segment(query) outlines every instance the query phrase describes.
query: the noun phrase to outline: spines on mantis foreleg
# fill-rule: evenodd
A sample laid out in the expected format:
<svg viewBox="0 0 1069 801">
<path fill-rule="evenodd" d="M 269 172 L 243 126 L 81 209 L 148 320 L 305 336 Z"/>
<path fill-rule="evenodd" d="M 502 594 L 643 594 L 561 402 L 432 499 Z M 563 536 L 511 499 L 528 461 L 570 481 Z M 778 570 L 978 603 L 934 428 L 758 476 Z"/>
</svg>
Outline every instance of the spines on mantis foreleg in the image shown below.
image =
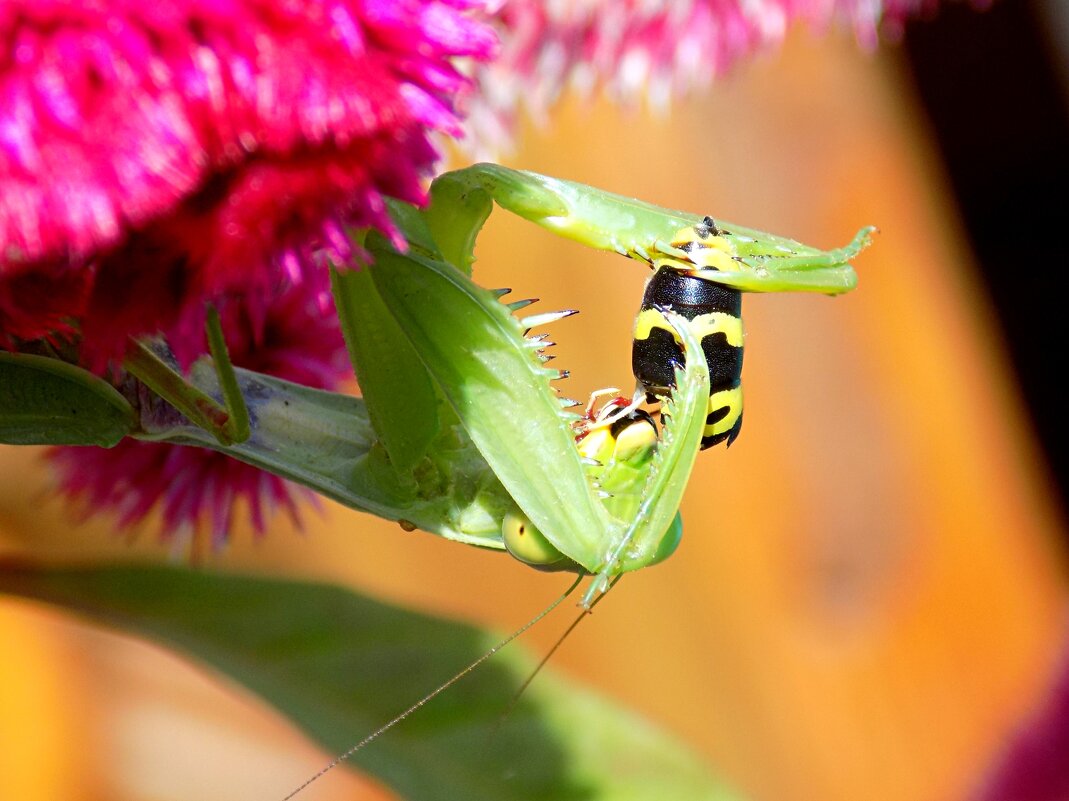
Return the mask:
<svg viewBox="0 0 1069 801">
<path fill-rule="evenodd" d="M 577 446 L 593 490 L 617 526 L 617 531 L 622 531 L 634 520 L 643 500 L 656 452 L 660 444 L 658 427 L 649 413 L 632 405 L 630 399 L 617 397 L 605 403 L 597 413 L 590 406 L 578 427 Z M 559 551 L 520 509 L 516 508 L 504 515 L 502 534 L 506 549 L 516 558 L 538 569 L 552 571 L 581 569 L 578 565 Z M 653 564 L 670 556 L 678 544 L 682 529 L 677 525 L 668 528 L 659 541 L 645 547 L 644 564 Z"/>
<path fill-rule="evenodd" d="M 451 265 L 416 254 L 383 253 L 376 255 L 375 283 L 482 456 L 517 504 L 558 550 L 591 571 L 597 566 L 608 518 L 589 488 L 569 425 L 577 416 L 563 408 L 549 381 L 562 373 L 546 368 L 537 356 L 544 343 L 532 343 L 523 337 L 530 328 L 567 316 L 568 312 L 528 316 L 518 320 L 495 294 L 478 286 Z"/>
<path fill-rule="evenodd" d="M 552 323 L 561 320 L 578 313 L 578 310 L 572 309 L 567 310 L 539 313 L 520 318 L 520 322 L 525 329 L 531 329 Z"/>
</svg>

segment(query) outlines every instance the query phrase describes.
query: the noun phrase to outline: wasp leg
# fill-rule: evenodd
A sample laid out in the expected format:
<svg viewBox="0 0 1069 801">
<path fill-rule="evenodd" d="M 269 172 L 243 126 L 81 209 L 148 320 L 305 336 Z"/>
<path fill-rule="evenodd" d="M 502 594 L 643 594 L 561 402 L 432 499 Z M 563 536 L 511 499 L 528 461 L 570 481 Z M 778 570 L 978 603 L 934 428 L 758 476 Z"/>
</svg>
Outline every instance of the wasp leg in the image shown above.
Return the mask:
<svg viewBox="0 0 1069 801">
<path fill-rule="evenodd" d="M 596 390 L 591 393 L 583 414 L 584 419 L 593 421 L 595 417 L 593 411 L 597 398 L 613 395 L 618 395 L 620 390 L 615 387 L 608 387 L 602 389 Z"/>
<path fill-rule="evenodd" d="M 597 417 L 589 426 L 590 430 L 610 426 L 617 421 L 626 417 L 639 408 L 646 399 L 646 390 L 639 384 L 628 403 L 624 397 L 620 397 L 603 405 Z M 608 414 L 605 413 L 615 406 L 615 410 Z"/>
</svg>

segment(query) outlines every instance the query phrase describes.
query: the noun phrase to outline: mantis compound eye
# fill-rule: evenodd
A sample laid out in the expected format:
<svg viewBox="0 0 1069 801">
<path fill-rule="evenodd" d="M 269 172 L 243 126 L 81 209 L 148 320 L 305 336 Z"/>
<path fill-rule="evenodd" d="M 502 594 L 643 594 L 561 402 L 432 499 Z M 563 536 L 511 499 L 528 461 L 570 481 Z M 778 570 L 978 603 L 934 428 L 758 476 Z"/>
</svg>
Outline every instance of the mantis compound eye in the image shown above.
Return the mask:
<svg viewBox="0 0 1069 801">
<path fill-rule="evenodd" d="M 520 509 L 514 508 L 504 515 L 502 523 L 502 534 L 505 547 L 512 556 L 536 568 L 547 571 L 568 570 L 577 567 L 574 562 L 558 550 Z"/>
</svg>

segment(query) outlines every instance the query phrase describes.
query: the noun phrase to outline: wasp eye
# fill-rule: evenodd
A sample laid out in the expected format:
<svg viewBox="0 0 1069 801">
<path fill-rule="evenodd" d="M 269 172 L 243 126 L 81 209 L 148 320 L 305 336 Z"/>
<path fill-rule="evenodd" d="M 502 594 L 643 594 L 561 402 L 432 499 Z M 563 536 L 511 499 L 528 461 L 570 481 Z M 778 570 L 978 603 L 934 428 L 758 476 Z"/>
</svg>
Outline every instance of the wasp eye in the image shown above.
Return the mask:
<svg viewBox="0 0 1069 801">
<path fill-rule="evenodd" d="M 613 438 L 609 429 L 602 427 L 590 431 L 579 443 L 579 449 L 581 456 L 604 464 L 612 456 Z"/>
<path fill-rule="evenodd" d="M 658 440 L 658 434 L 656 425 L 648 415 L 643 412 L 643 417 L 629 420 L 627 425 L 617 433 L 614 451 L 614 458 L 618 461 L 637 465 L 646 463 L 652 455 Z"/>
</svg>

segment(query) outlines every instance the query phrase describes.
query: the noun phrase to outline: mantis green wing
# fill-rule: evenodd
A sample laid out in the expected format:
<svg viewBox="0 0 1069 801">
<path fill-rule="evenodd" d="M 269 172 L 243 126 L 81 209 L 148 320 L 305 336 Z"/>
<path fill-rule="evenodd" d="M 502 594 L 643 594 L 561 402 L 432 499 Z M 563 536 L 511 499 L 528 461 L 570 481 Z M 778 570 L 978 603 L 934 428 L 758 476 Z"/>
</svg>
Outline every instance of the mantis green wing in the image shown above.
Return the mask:
<svg viewBox="0 0 1069 801">
<path fill-rule="evenodd" d="M 432 380 L 419 356 L 386 307 L 367 266 L 360 270 L 331 270 L 332 292 L 354 371 L 360 378 L 361 390 L 371 422 L 393 468 L 401 475 L 410 475 L 427 452 L 439 431 L 438 397 Z"/>
</svg>

